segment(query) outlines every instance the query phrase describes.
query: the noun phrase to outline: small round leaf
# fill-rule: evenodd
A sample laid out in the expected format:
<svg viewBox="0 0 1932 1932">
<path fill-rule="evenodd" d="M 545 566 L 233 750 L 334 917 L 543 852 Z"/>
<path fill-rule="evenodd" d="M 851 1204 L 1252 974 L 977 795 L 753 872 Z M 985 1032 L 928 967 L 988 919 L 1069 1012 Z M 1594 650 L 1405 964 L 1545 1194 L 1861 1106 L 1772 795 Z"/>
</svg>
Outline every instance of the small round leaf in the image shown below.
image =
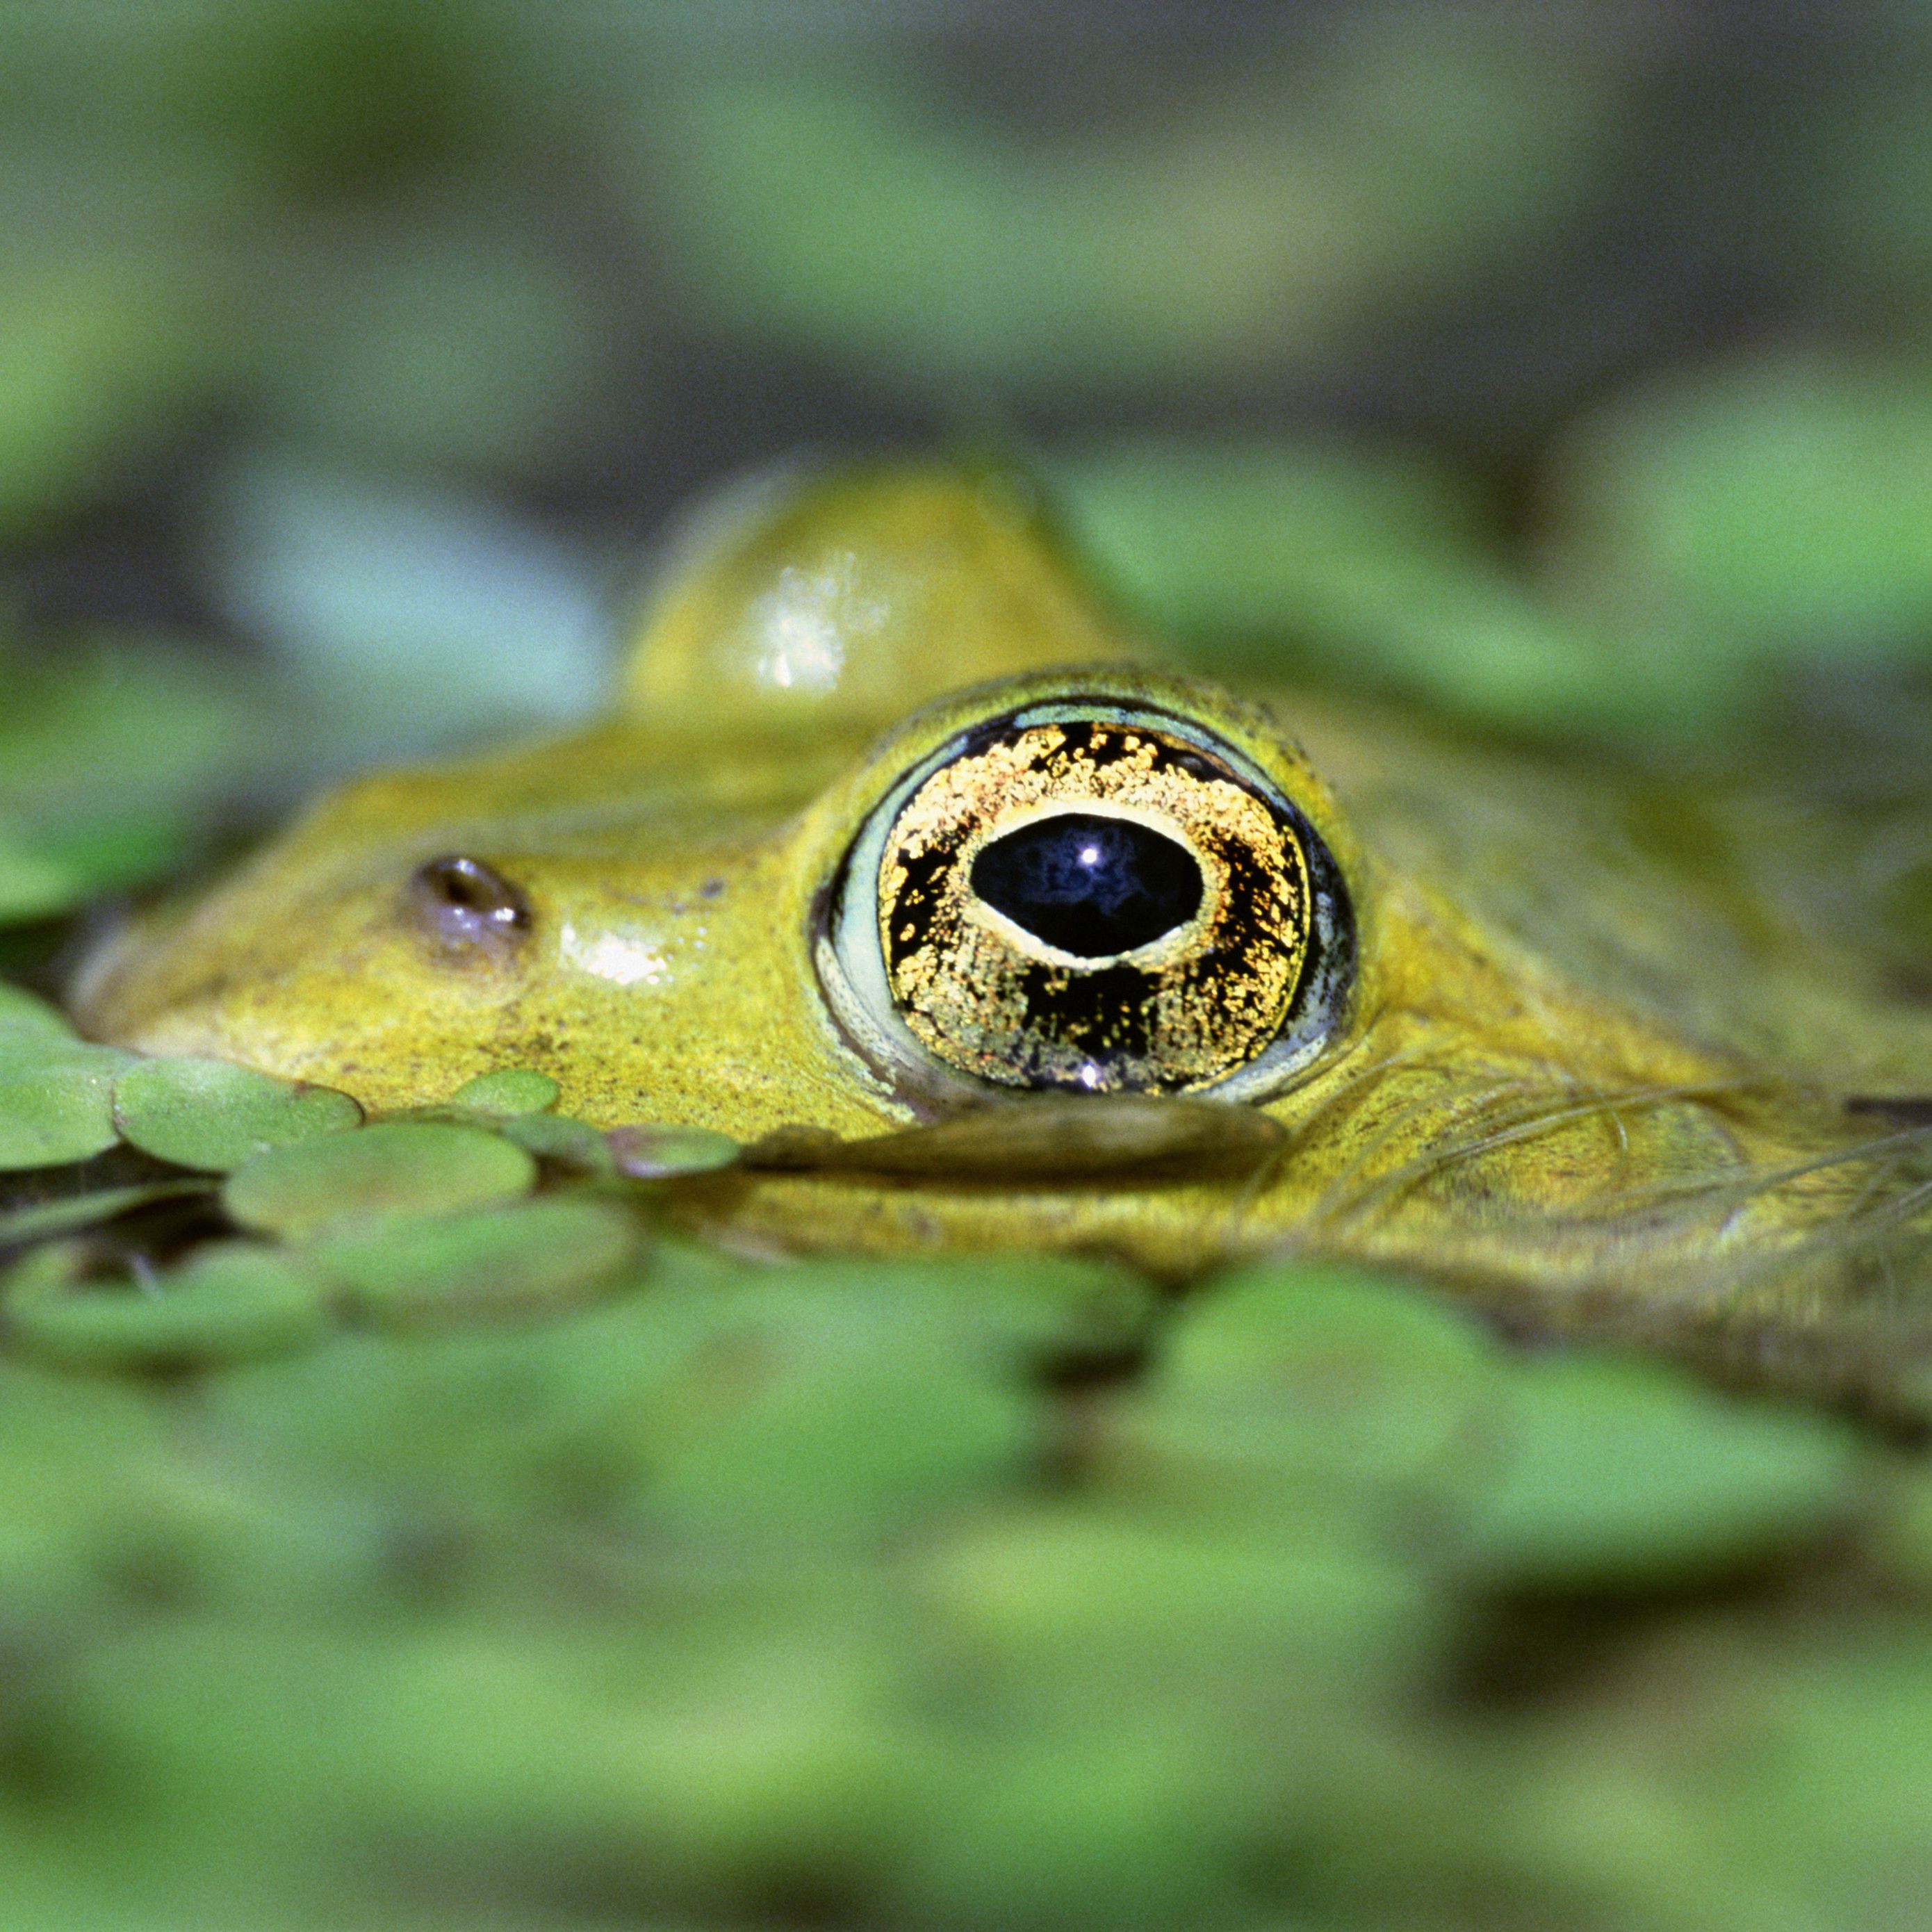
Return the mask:
<svg viewBox="0 0 1932 1932">
<path fill-rule="evenodd" d="M 616 1172 L 615 1157 L 604 1135 L 583 1121 L 569 1117 L 546 1114 L 527 1114 L 505 1121 L 500 1130 L 508 1138 L 540 1158 L 579 1172 L 607 1175 Z"/>
<path fill-rule="evenodd" d="M 74 1035 L 64 1017 L 54 1006 L 22 988 L 0 980 L 0 1034 L 16 1030 L 71 1040 Z"/>
<path fill-rule="evenodd" d="M 189 1058 L 147 1060 L 124 1074 L 115 1085 L 115 1114 L 122 1137 L 144 1151 L 178 1166 L 220 1172 L 234 1168 L 260 1153 L 357 1126 L 362 1111 L 350 1096 L 327 1088 L 295 1083 L 219 1059 Z"/>
<path fill-rule="evenodd" d="M 36 1052 L 0 1050 L 0 1170 L 20 1170 L 59 1165 L 90 1157 L 113 1144 L 117 1137 L 112 1108 L 113 1082 L 132 1057 L 110 1049 L 92 1048 L 50 1034 L 10 1034 L 0 1037 L 0 1044 L 32 1042 Z"/>
<path fill-rule="evenodd" d="M 640 1231 L 632 1216 L 617 1204 L 566 1196 L 525 1204 L 389 1226 L 328 1242 L 314 1251 L 316 1261 L 348 1289 L 352 1306 L 372 1321 L 393 1326 L 432 1325 L 559 1310 L 582 1304 L 616 1281 L 618 1271 L 638 1246 Z"/>
<path fill-rule="evenodd" d="M 634 1124 L 613 1130 L 605 1136 L 620 1172 L 634 1179 L 658 1180 L 713 1172 L 732 1166 L 740 1158 L 740 1144 L 726 1136 L 701 1128 Z"/>
<path fill-rule="evenodd" d="M 44 1250 L 13 1271 L 6 1282 L 4 1302 L 8 1328 L 26 1353 L 64 1366 L 117 1370 L 180 1364 L 210 1365 L 252 1359 L 305 1346 L 320 1338 L 331 1326 L 320 1281 L 289 1256 L 251 1244 L 231 1240 L 208 1247 L 148 1292 L 124 1282 L 91 1285 L 74 1280 L 70 1258 L 58 1249 Z"/>
<path fill-rule="evenodd" d="M 512 1067 L 479 1076 L 464 1083 L 452 1097 L 449 1105 L 483 1114 L 511 1117 L 544 1112 L 556 1104 L 561 1090 L 556 1080 L 535 1070 Z"/>
<path fill-rule="evenodd" d="M 526 1193 L 535 1182 L 536 1162 L 526 1151 L 497 1135 L 472 1127 L 424 1121 L 384 1122 L 351 1132 L 327 1135 L 258 1155 L 231 1174 L 223 1190 L 224 1204 L 232 1217 L 245 1226 L 290 1239 L 302 1239 L 394 1216 L 450 1214 L 499 1203 Z"/>
<path fill-rule="evenodd" d="M 1650 1587 L 1694 1581 L 1820 1538 L 1851 1516 L 1868 1451 L 1840 1418 L 1750 1402 L 1702 1388 L 1675 1369 L 1616 1358 L 1550 1357 L 1521 1363 L 1510 1378 L 1508 1406 L 1494 1422 L 1498 1456 L 1491 1478 L 1472 1497 L 1457 1555 L 1472 1574 L 1528 1590 Z"/>
</svg>

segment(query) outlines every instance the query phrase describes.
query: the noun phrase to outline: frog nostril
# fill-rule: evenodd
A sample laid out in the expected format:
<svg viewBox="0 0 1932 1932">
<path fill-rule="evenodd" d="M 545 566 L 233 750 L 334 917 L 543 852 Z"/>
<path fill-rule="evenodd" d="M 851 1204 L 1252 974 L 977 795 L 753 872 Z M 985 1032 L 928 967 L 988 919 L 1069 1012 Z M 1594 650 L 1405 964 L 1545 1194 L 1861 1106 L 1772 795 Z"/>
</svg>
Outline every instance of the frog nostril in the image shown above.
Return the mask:
<svg viewBox="0 0 1932 1932">
<path fill-rule="evenodd" d="M 417 914 L 437 937 L 452 944 L 512 939 L 527 930 L 532 920 L 530 904 L 522 892 L 493 868 L 479 860 L 460 855 L 447 855 L 425 862 L 411 876 L 411 898 Z"/>
</svg>

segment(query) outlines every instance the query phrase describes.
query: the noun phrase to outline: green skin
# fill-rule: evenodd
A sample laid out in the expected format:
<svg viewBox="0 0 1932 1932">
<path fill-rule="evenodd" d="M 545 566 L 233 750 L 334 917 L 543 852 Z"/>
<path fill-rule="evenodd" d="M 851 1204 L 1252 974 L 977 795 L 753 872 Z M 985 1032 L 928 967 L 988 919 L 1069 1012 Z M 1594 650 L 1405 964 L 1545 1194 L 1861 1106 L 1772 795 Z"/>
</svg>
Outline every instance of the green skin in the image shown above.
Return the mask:
<svg viewBox="0 0 1932 1932">
<path fill-rule="evenodd" d="M 800 1125 L 865 1140 L 1001 1101 L 961 1078 L 902 1078 L 856 1051 L 828 1009 L 814 957 L 828 884 L 873 804 L 964 724 L 1039 699 L 1085 693 L 1156 704 L 1218 734 L 1294 800 L 1339 862 L 1356 911 L 1358 965 L 1338 1030 L 1312 1067 L 1257 1104 L 1285 1133 L 1260 1145 L 1248 1108 L 1020 1100 L 1000 1117 L 1007 1165 L 929 1133 L 888 1174 L 804 1154 L 790 1171 L 742 1169 L 689 1190 L 681 1213 L 742 1247 L 874 1252 L 1019 1246 L 1121 1253 L 1176 1278 L 1232 1258 L 1292 1250 L 1410 1268 L 1556 1322 L 1655 1331 L 1763 1326 L 1800 1342 L 1866 1290 L 1868 1227 L 1896 1248 L 1913 1230 L 1918 1143 L 1844 1099 L 1932 1092 L 1932 1014 L 1888 998 L 1870 967 L 1762 881 L 1791 881 L 1790 831 L 1751 801 L 1640 800 L 1610 780 L 1450 742 L 1397 718 L 1308 694 L 1270 693 L 1266 710 L 1160 671 L 1090 594 L 1010 484 L 949 468 L 903 466 L 835 474 L 744 494 L 693 532 L 639 639 L 610 721 L 582 735 L 460 764 L 364 779 L 331 796 L 207 896 L 128 928 L 82 974 L 76 1005 L 91 1034 L 154 1053 L 211 1054 L 344 1088 L 376 1110 L 440 1099 L 472 1076 L 517 1065 L 554 1076 L 566 1110 L 601 1126 L 645 1120 L 704 1126 L 748 1142 Z M 409 881 L 424 862 L 454 853 L 485 862 L 526 896 L 528 927 L 500 942 L 454 945 L 425 919 Z M 1170 1122 L 1208 1119 L 1208 1146 L 1164 1159 Z M 1097 1160 L 1068 1111 L 1085 1105 L 1112 1136 Z"/>
</svg>

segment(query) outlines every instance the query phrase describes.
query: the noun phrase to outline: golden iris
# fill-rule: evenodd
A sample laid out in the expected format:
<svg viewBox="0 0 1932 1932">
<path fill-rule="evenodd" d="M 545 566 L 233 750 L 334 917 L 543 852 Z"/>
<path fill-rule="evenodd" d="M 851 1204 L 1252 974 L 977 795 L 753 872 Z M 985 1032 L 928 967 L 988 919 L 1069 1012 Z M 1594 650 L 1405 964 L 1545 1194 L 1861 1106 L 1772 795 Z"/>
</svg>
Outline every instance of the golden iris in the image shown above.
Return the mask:
<svg viewBox="0 0 1932 1932">
<path fill-rule="evenodd" d="M 1178 1092 L 1210 1086 L 1260 1055 L 1294 1013 L 1318 944 L 1310 837 L 1293 814 L 1196 741 L 1147 722 L 1078 717 L 996 725 L 926 778 L 906 799 L 884 837 L 877 876 L 878 934 L 892 999 L 905 1024 L 927 1052 L 961 1072 L 1002 1086 Z"/>
</svg>

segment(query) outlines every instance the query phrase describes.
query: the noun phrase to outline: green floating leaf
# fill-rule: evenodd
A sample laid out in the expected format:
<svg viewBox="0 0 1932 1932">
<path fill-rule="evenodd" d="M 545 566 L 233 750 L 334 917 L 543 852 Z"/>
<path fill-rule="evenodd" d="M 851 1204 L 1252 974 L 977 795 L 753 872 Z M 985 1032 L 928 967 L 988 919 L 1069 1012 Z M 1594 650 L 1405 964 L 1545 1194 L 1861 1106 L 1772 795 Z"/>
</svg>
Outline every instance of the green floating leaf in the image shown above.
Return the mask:
<svg viewBox="0 0 1932 1932">
<path fill-rule="evenodd" d="M 1254 1268 L 1225 1278 L 1184 1309 L 1147 1383 L 1124 1404 L 1112 1432 L 1108 1460 L 1135 1480 L 1197 1496 L 1204 1486 L 1271 1504 L 1326 1495 L 1358 1510 L 1403 1509 L 1472 1484 L 1492 1461 L 1493 1413 L 1503 1398 L 1504 1366 L 1487 1336 L 1450 1306 L 1402 1283 L 1350 1268 L 1320 1264 Z"/>
<path fill-rule="evenodd" d="M 531 1524 L 596 1519 L 628 1534 L 674 1522 L 697 1535 L 796 1538 L 795 1550 L 817 1551 L 1036 1479 L 1052 1424 L 1024 1357 L 1047 1328 L 1088 1327 L 1084 1313 L 1010 1308 L 991 1322 L 974 1303 L 966 1264 L 922 1292 L 917 1268 L 760 1268 L 681 1250 L 650 1270 L 646 1288 L 515 1328 L 482 1322 L 392 1336 L 358 1333 L 302 1360 L 264 1367 L 211 1393 L 250 1434 L 278 1442 L 305 1468 L 358 1469 L 380 1486 L 500 1506 Z M 461 1277 L 421 1229 L 425 1268 Z M 1047 1286 L 1051 1295 L 1078 1287 L 1072 1267 Z M 1088 1286 L 1105 1292 L 1102 1270 L 1087 1268 Z M 555 1197 L 502 1218 L 536 1214 Z"/>
<path fill-rule="evenodd" d="M 1021 1478 L 1041 1455 L 1047 1425 L 1042 1404 L 1013 1376 L 953 1345 L 941 1329 L 918 1316 L 896 1322 L 842 1297 L 798 1312 L 742 1306 L 722 1312 L 702 1343 L 687 1353 L 676 1378 L 656 1390 L 640 1429 L 650 1431 L 650 1462 L 638 1506 L 687 1525 L 740 1534 L 826 1537 L 872 1534 L 932 1509 L 997 1492 Z"/>
<path fill-rule="evenodd" d="M 70 1041 L 75 1037 L 64 1016 L 50 1004 L 20 987 L 0 980 L 0 1035 L 17 1031 L 49 1035 Z"/>
<path fill-rule="evenodd" d="M 1156 1721 L 1141 1731 L 1102 1719 L 1088 1726 L 1037 1724 L 1029 1737 L 1002 1736 L 994 1772 L 962 1781 L 939 1804 L 945 1828 L 916 1832 L 906 1889 L 914 1901 L 902 1922 L 1064 1928 L 1065 1932 L 1173 1932 L 1227 1920 L 1232 1894 L 1223 1851 L 1234 1820 L 1250 1818 L 1257 1808 L 1250 1757 L 1239 1744 L 1240 1729 L 1205 1720 L 1188 1726 Z M 1078 1696 L 1096 1711 L 1144 1708 L 1144 1689 L 1168 1690 L 1173 1680 L 1105 1684 L 1092 1652 L 1075 1653 L 1084 1671 L 1072 1676 L 1055 1659 L 1028 1674 L 1025 1700 L 1036 1709 L 1046 1693 L 1076 1682 Z M 1261 1599 L 1265 1612 L 1299 1611 L 1311 1593 L 1317 1616 L 1330 1606 L 1296 1578 L 1288 1584 L 1294 1594 Z M 1346 1734 L 1358 1728 L 1340 1710 L 1324 1710 L 1324 1730 Z M 1162 1648 L 1186 1650 L 1188 1633 L 1176 1624 Z M 1253 1923 L 1277 1928 L 1298 1922 L 1286 1916 Z"/>
<path fill-rule="evenodd" d="M 472 1127 L 430 1121 L 382 1122 L 350 1133 L 328 1134 L 258 1156 L 236 1170 L 223 1187 L 224 1204 L 242 1226 L 296 1240 L 393 1216 L 450 1214 L 500 1203 L 527 1192 L 535 1181 L 536 1165 L 530 1153 L 497 1135 Z"/>
<path fill-rule="evenodd" d="M 42 1240 L 99 1225 L 135 1208 L 203 1191 L 208 1184 L 190 1179 L 146 1183 L 95 1190 L 0 1212 L 0 1246 Z"/>
<path fill-rule="evenodd" d="M 86 883 L 72 868 L 57 860 L 16 843 L 0 830 L 0 925 L 52 917 L 68 911 L 86 895 Z"/>
<path fill-rule="evenodd" d="M 514 1117 L 502 1122 L 500 1130 L 505 1137 L 540 1158 L 578 1172 L 605 1175 L 616 1172 L 615 1156 L 604 1135 L 583 1121 L 568 1117 L 536 1112 Z"/>
<path fill-rule="evenodd" d="M 123 1138 L 144 1151 L 182 1166 L 223 1172 L 235 1168 L 259 1154 L 359 1125 L 362 1109 L 350 1096 L 333 1090 L 296 1083 L 216 1058 L 186 1058 L 146 1060 L 116 1082 L 113 1111 Z"/>
<path fill-rule="evenodd" d="M 1520 249 L 1580 190 L 1608 106 L 1586 63 L 1554 61 L 1527 40 L 1485 37 L 1432 9 L 1358 8 L 1316 58 L 1258 58 L 1209 100 L 1177 88 L 1158 118 L 1075 141 L 1026 140 L 846 53 L 827 72 L 802 59 L 766 74 L 694 73 L 658 106 L 648 175 L 652 219 L 671 224 L 683 267 L 722 326 L 770 335 L 940 388 L 994 383 L 1001 393 L 1160 382 L 1189 387 L 1328 358 L 1365 317 L 1414 304 L 1418 283 L 1468 280 L 1510 242 Z"/>
<path fill-rule="evenodd" d="M 1558 560 L 1562 574 L 1615 620 L 1637 611 L 1676 655 L 1730 662 L 1742 676 L 1779 658 L 1926 661 L 1932 602 L 1932 363 L 1780 350 L 1753 352 L 1617 394 L 1570 437 L 1548 494 L 1574 508 Z M 1631 675 L 1648 675 L 1647 652 L 1632 653 Z"/>
<path fill-rule="evenodd" d="M 581 1305 L 615 1283 L 639 1244 L 640 1230 L 630 1214 L 616 1203 L 567 1197 L 388 1226 L 363 1234 L 338 1238 L 314 1250 L 317 1263 L 350 1291 L 350 1304 L 358 1313 L 385 1325 L 417 1326 L 530 1314 Z"/>
<path fill-rule="evenodd" d="M 1509 1402 L 1498 1418 L 1499 1451 L 1492 1478 L 1475 1497 L 1462 1536 L 1461 1560 L 1472 1573 L 1519 1588 L 1645 1587 L 1709 1575 L 1821 1534 L 1846 1514 L 1864 1462 L 1856 1435 L 1834 1418 L 1806 1411 L 1745 1402 L 1700 1388 L 1677 1371 L 1642 1362 L 1565 1356 L 1523 1363 L 1514 1371 Z"/>
<path fill-rule="evenodd" d="M 180 1364 L 214 1364 L 259 1358 L 310 1344 L 331 1326 L 319 1278 L 290 1256 L 254 1244 L 231 1241 L 210 1246 L 150 1291 L 123 1282 L 93 1284 L 74 1280 L 70 1254 L 56 1247 L 40 1250 L 9 1274 L 1 1299 L 10 1330 L 22 1350 L 44 1360 L 74 1368 L 118 1369 Z"/>
<path fill-rule="evenodd" d="M 1300 1678 L 1352 1676 L 1365 1667 L 1407 1669 L 1433 1637 L 1436 1613 L 1418 1578 L 1405 1566 L 1358 1544 L 1316 1537 L 1286 1541 L 1232 1532 L 1212 1522 L 1073 1505 L 1014 1513 L 973 1526 L 932 1556 L 932 1582 L 950 1619 L 1040 1682 L 1099 1697 L 1118 1696 L 1128 1685 L 1144 1697 L 1204 1667 L 1210 1678 L 1232 1669 L 1254 1684 L 1278 1680 L 1285 1670 Z"/>
<path fill-rule="evenodd" d="M 314 756 L 308 743 L 291 750 L 266 727 L 268 703 L 262 682 L 231 656 L 218 657 L 180 639 L 139 634 L 70 637 L 8 677 L 8 704 L 0 709 L 0 812 L 19 820 L 33 852 L 71 874 L 81 893 L 120 890 L 177 865 L 205 830 L 212 808 L 238 794 L 293 782 L 286 767 L 290 756 Z"/>
<path fill-rule="evenodd" d="M 948 1356 L 1030 1371 L 1054 1360 L 1115 1357 L 1138 1347 L 1152 1323 L 1159 1297 L 1150 1280 L 1119 1263 L 1079 1257 L 1028 1254 L 934 1256 L 896 1262 L 863 1258 L 812 1258 L 754 1270 L 716 1250 L 674 1238 L 662 1242 L 653 1256 L 652 1286 L 660 1295 L 693 1294 L 718 1310 L 781 1304 L 801 1324 L 838 1316 L 860 1330 L 870 1321 L 936 1339 Z"/>
<path fill-rule="evenodd" d="M 178 420 L 205 382 L 222 332 L 180 250 L 124 248 L 24 251 L 14 247 L 0 285 L 0 530 L 10 542 L 40 533 L 57 518 L 99 497 L 121 465 Z"/>
<path fill-rule="evenodd" d="M 1389 693 L 1432 710 L 1507 728 L 1625 734 L 1699 724 L 1730 698 L 1730 687 L 1696 656 L 1633 652 L 1624 624 L 1580 620 L 1520 578 L 1486 538 L 1476 493 L 1406 455 L 1300 445 L 1138 439 L 1097 445 L 1061 459 L 1054 472 L 1085 550 L 1132 616 L 1183 644 L 1201 668 L 1264 677 L 1314 675 Z"/>
<path fill-rule="evenodd" d="M 619 1172 L 634 1179 L 660 1180 L 718 1171 L 735 1164 L 741 1152 L 738 1142 L 725 1136 L 704 1129 L 640 1124 L 612 1130 L 605 1136 Z"/>
<path fill-rule="evenodd" d="M 464 1083 L 451 1097 L 450 1106 L 483 1114 L 512 1118 L 546 1112 L 556 1104 L 561 1090 L 556 1082 L 547 1075 L 530 1069 L 506 1068 L 478 1076 Z"/>
<path fill-rule="evenodd" d="M 117 1136 L 112 1104 L 114 1081 L 135 1059 L 130 1054 L 63 1039 L 49 1031 L 27 1029 L 0 1032 L 0 1172 L 60 1165 L 88 1157 L 115 1144 Z"/>
</svg>

